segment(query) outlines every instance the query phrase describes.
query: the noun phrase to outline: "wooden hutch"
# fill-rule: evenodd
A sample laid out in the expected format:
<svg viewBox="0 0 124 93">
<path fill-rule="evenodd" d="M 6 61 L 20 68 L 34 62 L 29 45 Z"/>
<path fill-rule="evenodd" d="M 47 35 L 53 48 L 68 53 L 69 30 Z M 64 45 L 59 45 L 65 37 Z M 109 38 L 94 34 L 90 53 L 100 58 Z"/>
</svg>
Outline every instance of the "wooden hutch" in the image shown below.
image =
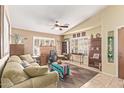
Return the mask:
<svg viewBox="0 0 124 93">
<path fill-rule="evenodd" d="M 100 69 L 101 71 L 101 38 L 99 37 L 95 38 L 91 38 L 90 44 L 89 55 L 89 65 L 90 67 L 94 67 Z"/>
</svg>

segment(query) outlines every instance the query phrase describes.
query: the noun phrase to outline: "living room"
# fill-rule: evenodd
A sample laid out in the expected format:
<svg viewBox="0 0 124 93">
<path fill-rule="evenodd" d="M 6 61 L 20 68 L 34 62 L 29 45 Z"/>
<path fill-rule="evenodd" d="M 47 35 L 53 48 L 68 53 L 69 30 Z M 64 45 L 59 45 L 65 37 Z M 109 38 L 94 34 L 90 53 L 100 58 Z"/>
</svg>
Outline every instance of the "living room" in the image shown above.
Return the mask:
<svg viewBox="0 0 124 93">
<path fill-rule="evenodd" d="M 123 88 L 124 84 L 123 81 L 124 77 L 122 60 L 123 62 L 123 57 L 119 58 L 121 53 L 119 52 L 123 50 L 123 42 L 121 42 L 123 38 L 123 25 L 124 23 L 122 19 L 124 18 L 124 6 L 122 5 L 72 5 L 68 6 L 60 5 L 55 5 L 51 6 L 47 5 L 43 6 L 44 5 L 10 5 L 6 6 L 2 5 L 0 7 L 0 23 L 1 21 L 0 29 L 1 39 L 0 45 L 1 49 L 0 54 L 0 63 L 1 83 L 1 87 L 5 88 L 10 87 L 26 87 L 26 88 L 30 87 L 35 88 L 39 87 L 44 88 L 44 87 L 69 88 L 119 88 Z M 24 69 L 20 68 L 20 66 L 24 66 Z M 18 77 L 14 80 L 13 77 Z M 87 11 L 82 13 L 81 11 Z M 41 11 L 39 14 L 39 10 Z M 26 63 L 29 62 L 29 64 Z"/>
</svg>

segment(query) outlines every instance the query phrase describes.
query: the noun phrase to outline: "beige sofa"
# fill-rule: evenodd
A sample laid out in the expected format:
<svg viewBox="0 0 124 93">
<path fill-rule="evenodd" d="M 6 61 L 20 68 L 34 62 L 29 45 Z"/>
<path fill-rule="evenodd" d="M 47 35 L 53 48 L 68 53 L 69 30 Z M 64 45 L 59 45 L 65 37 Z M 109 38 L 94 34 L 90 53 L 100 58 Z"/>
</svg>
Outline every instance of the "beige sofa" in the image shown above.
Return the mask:
<svg viewBox="0 0 124 93">
<path fill-rule="evenodd" d="M 6 65 L 3 71 L 1 79 L 1 87 L 4 88 L 38 88 L 57 87 L 57 81 L 59 80 L 59 76 L 58 75 L 56 72 L 49 72 L 49 71 L 46 73 L 42 75 L 31 77 L 26 73 L 25 73 L 24 69 L 26 69 L 22 66 L 21 62 L 23 61 L 17 56 L 11 56 L 8 60 Z M 49 68 L 46 66 L 41 66 L 35 62 L 31 62 L 33 63 L 30 63 L 33 68 L 35 66 L 38 67 L 40 66 L 40 68 Z"/>
</svg>

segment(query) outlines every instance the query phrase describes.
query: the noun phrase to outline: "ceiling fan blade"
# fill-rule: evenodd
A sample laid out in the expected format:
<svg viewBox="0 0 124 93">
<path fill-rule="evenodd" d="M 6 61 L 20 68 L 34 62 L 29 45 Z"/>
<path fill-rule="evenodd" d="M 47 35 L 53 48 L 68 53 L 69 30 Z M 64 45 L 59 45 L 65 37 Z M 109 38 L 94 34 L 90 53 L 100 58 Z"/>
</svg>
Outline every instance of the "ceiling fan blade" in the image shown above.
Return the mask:
<svg viewBox="0 0 124 93">
<path fill-rule="evenodd" d="M 68 28 L 68 26 L 67 26 L 61 26 L 59 27 Z"/>
</svg>

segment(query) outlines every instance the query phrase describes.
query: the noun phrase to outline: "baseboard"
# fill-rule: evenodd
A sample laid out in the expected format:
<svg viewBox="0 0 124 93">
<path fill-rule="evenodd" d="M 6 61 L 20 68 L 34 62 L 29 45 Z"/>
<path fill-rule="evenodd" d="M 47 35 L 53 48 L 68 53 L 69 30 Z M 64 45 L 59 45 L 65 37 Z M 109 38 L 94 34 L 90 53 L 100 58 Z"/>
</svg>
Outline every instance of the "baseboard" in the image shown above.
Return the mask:
<svg viewBox="0 0 124 93">
<path fill-rule="evenodd" d="M 103 72 L 102 71 L 99 73 L 105 74 L 109 76 L 115 77 L 119 78 L 117 76 L 109 73 Z"/>
</svg>

